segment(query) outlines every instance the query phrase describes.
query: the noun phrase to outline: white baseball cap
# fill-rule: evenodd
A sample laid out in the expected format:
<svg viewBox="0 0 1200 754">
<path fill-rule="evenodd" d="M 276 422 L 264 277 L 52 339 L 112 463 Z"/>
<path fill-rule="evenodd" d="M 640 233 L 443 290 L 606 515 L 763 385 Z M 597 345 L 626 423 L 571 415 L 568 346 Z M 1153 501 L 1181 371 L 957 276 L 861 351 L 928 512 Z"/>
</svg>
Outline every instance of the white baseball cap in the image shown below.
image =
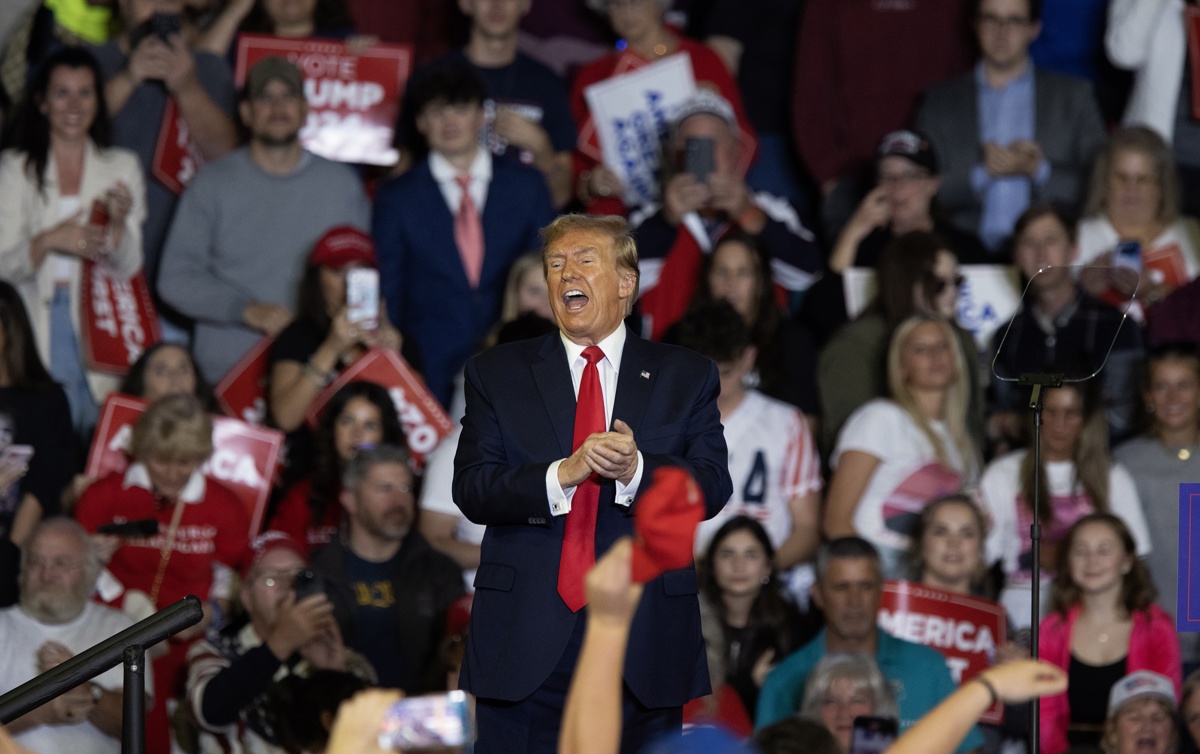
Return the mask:
<svg viewBox="0 0 1200 754">
<path fill-rule="evenodd" d="M 1152 671 L 1139 670 L 1124 677 L 1114 684 L 1111 690 L 1108 707 L 1108 716 L 1112 717 L 1120 708 L 1130 701 L 1145 697 L 1153 697 L 1164 701 L 1170 709 L 1174 709 L 1177 700 L 1173 683 L 1168 677 Z"/>
</svg>

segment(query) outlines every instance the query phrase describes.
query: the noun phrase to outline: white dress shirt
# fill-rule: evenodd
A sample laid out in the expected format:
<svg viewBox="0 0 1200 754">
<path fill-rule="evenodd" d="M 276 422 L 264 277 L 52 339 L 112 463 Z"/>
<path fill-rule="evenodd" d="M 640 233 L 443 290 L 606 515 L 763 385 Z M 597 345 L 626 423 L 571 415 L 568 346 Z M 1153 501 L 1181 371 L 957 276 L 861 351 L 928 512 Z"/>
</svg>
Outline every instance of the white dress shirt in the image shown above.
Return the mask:
<svg viewBox="0 0 1200 754">
<path fill-rule="evenodd" d="M 622 355 L 627 333 L 623 322 L 615 331 L 597 344 L 606 356 L 596 364 L 598 370 L 605 407 L 606 426 L 611 428 L 614 420 L 613 411 Z M 552 516 L 566 515 L 571 509 L 571 503 L 576 487 L 564 488 L 558 483 L 558 468 L 565 459 L 561 459 L 552 463 L 547 471 L 546 480 L 547 496 Z M 560 333 L 566 352 L 571 374 L 574 392 L 577 399 L 584 369 L 587 363 L 582 354 L 586 347 L 575 343 Z M 628 508 L 635 498 L 641 481 L 644 465 L 642 455 L 639 449 L 634 474 L 629 484 L 625 485 L 616 479 L 616 503 Z"/>
</svg>

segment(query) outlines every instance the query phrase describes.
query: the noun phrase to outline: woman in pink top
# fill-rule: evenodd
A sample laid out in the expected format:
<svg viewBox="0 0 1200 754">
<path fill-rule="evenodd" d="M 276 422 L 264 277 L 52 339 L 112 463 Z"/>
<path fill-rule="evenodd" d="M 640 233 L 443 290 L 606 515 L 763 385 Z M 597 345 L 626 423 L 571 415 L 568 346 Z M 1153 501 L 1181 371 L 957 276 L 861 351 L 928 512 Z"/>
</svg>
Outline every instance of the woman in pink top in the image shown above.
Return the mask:
<svg viewBox="0 0 1200 754">
<path fill-rule="evenodd" d="M 1067 671 L 1070 685 L 1065 693 L 1041 699 L 1041 754 L 1058 754 L 1072 747 L 1099 744 L 1107 711 L 1109 692 L 1114 682 L 1137 670 L 1151 670 L 1172 679 L 1177 698 L 1182 681 L 1180 649 L 1173 618 L 1153 603 L 1157 592 L 1143 563 L 1137 557 L 1132 535 L 1120 517 L 1098 512 L 1082 518 L 1071 528 L 1059 551 L 1058 569 L 1052 589 L 1050 614 L 1042 621 L 1039 641 L 1040 657 Z"/>
</svg>

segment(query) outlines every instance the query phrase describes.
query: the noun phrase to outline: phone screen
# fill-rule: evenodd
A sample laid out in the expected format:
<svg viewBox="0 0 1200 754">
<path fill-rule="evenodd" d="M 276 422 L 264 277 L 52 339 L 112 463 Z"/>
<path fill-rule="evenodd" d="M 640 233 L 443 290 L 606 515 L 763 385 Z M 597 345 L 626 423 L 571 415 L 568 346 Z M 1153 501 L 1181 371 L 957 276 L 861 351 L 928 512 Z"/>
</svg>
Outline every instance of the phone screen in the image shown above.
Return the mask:
<svg viewBox="0 0 1200 754">
<path fill-rule="evenodd" d="M 850 754 L 883 754 L 897 738 L 897 722 L 891 718 L 866 716 L 859 716 L 854 719 Z"/>
<path fill-rule="evenodd" d="M 685 171 L 693 176 L 697 181 L 704 182 L 715 169 L 715 157 L 714 153 L 715 143 L 712 138 L 691 137 L 686 140 L 685 144 L 684 167 Z"/>
<path fill-rule="evenodd" d="M 463 691 L 452 691 L 447 693 L 405 698 L 394 704 L 387 712 L 381 725 L 378 738 L 379 747 L 385 750 L 406 751 L 440 750 L 449 747 L 460 747 L 474 740 L 474 723 L 469 703 Z"/>
<path fill-rule="evenodd" d="M 347 317 L 350 322 L 361 324 L 368 329 L 373 329 L 377 326 L 379 303 L 379 272 L 371 268 L 354 268 L 347 271 L 346 284 L 346 295 Z"/>
</svg>

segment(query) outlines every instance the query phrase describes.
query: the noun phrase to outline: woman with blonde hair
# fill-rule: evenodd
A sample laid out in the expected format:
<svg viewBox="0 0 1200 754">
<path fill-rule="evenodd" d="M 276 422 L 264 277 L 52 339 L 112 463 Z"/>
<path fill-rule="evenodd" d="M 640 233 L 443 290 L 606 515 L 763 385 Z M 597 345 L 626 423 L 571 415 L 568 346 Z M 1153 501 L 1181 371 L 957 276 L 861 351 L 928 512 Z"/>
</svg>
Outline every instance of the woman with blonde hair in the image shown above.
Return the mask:
<svg viewBox="0 0 1200 754">
<path fill-rule="evenodd" d="M 1035 490 L 1039 498 L 1038 521 L 1041 526 L 1041 593 L 1044 604 L 1059 549 L 1073 523 L 1093 511 L 1119 515 L 1132 531 L 1139 557 L 1150 552 L 1150 538 L 1135 484 L 1124 466 L 1112 462 L 1107 450 L 1108 434 L 1103 409 L 1095 383 L 1068 383 L 1044 393 L 1041 438 L 1041 470 L 1035 468 L 1033 454 L 1024 448 L 991 461 L 980 480 L 980 500 L 993 524 L 986 545 L 989 563 L 999 560 L 1007 582 L 1000 596 L 1014 629 L 1020 631 L 1031 627 L 1032 561 L 1030 531 Z"/>
<path fill-rule="evenodd" d="M 90 485 L 80 496 L 74 516 L 90 533 L 107 524 L 153 519 L 158 533 L 147 536 L 96 535 L 99 550 L 118 586 L 117 606 L 142 618 L 194 593 L 204 604 L 204 619 L 169 639 L 165 653 L 153 660 L 155 704 L 147 716 L 147 751 L 167 751 L 166 702 L 181 695 L 185 673 L 188 647 L 204 633 L 214 614 L 214 601 L 228 615 L 233 573 L 240 567 L 248 547 L 250 522 L 244 505 L 231 490 L 202 474 L 201 467 L 213 453 L 213 421 L 195 397 L 187 394 L 171 394 L 150 405 L 135 424 L 129 448 L 133 463 L 123 472 L 114 472 Z"/>
<path fill-rule="evenodd" d="M 1200 274 L 1200 223 L 1194 218 L 1180 215 L 1180 187 L 1171 148 L 1158 133 L 1144 126 L 1132 126 L 1116 130 L 1096 159 L 1083 218 L 1078 227 L 1079 264 L 1112 265 L 1117 243 L 1132 241 L 1140 245 L 1141 282 L 1137 297 L 1151 305 Z M 1091 295 L 1099 295 L 1098 280 L 1083 280 Z"/>
<path fill-rule="evenodd" d="M 965 421 L 968 393 L 965 362 L 951 325 L 941 318 L 918 314 L 902 322 L 896 329 L 888 348 L 887 373 L 891 398 L 870 400 L 851 415 L 838 437 L 831 463 L 833 468 L 823 526 L 826 537 L 860 535 L 879 548 L 886 578 L 902 578 L 902 557 L 909 547 L 914 524 L 928 500 L 959 491 L 972 481 L 979 470 L 979 453 L 969 436 Z"/>
</svg>

